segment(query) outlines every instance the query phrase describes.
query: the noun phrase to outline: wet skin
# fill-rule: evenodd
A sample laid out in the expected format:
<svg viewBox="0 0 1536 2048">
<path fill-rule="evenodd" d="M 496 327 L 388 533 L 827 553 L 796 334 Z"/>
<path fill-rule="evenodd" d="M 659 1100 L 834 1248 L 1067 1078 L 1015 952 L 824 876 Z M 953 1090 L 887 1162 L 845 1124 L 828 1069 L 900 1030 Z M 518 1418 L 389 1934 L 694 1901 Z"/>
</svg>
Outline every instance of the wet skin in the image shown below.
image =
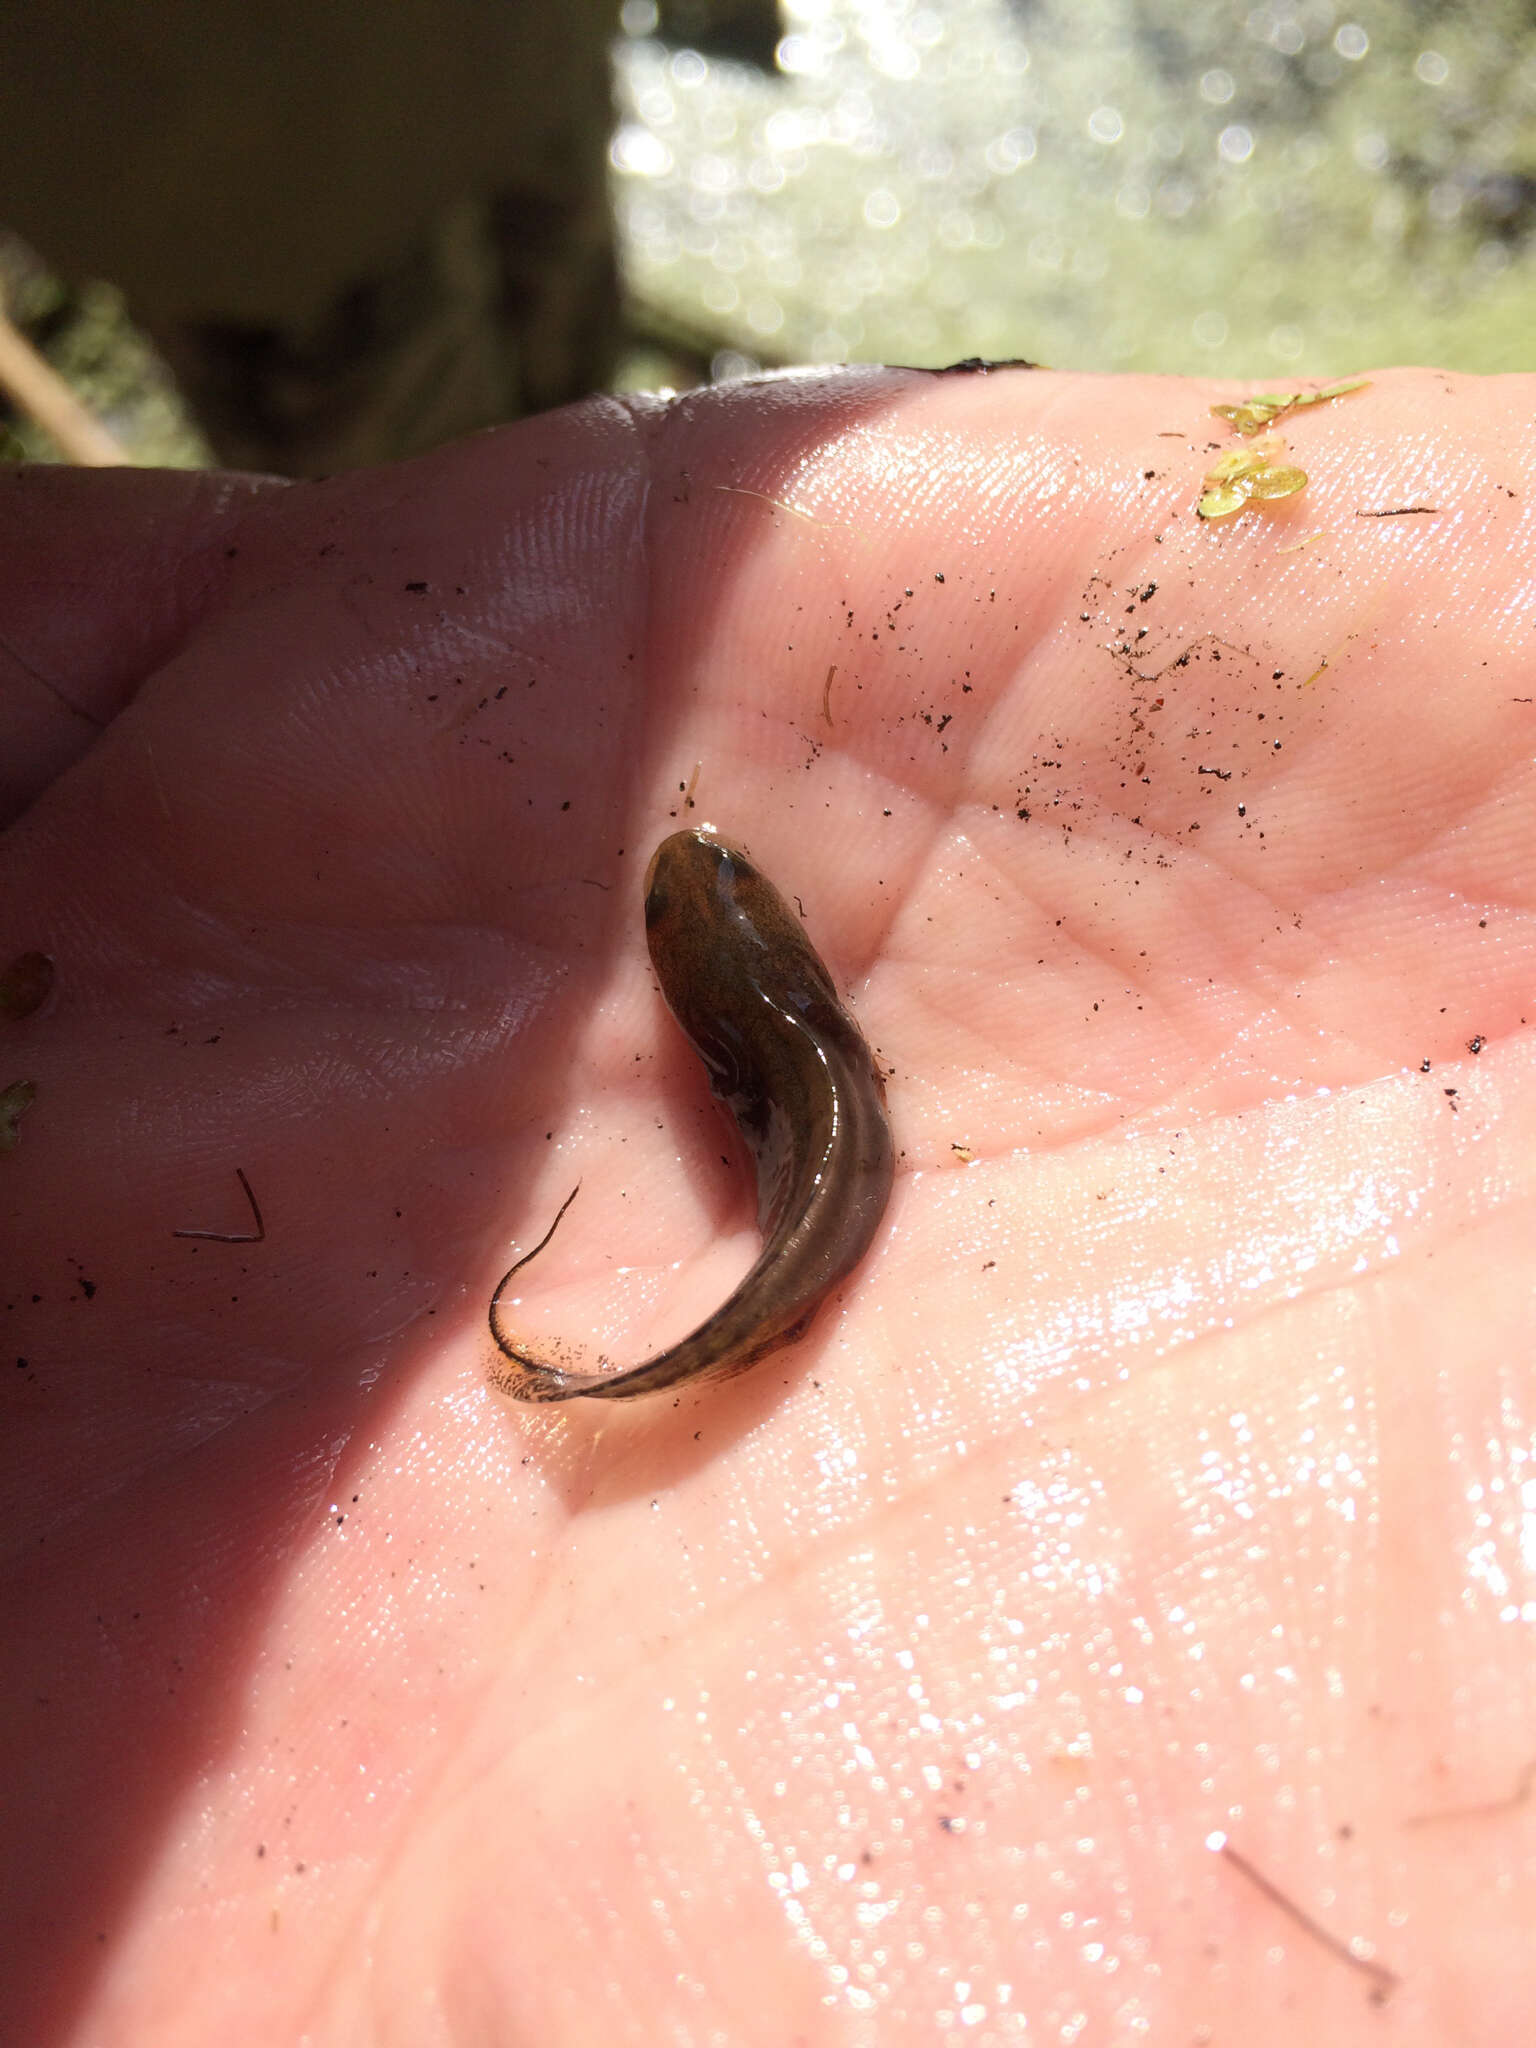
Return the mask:
<svg viewBox="0 0 1536 2048">
<path fill-rule="evenodd" d="M 431 1987 L 446 2048 L 481 2039 L 845 2044 L 863 2028 L 885 2048 L 1071 2027 L 1087 2040 L 1519 2042 L 1536 1992 L 1530 1516 L 1536 1417 L 1536 714 L 1521 566 L 1536 547 L 1536 380 L 1396 372 L 1284 426 L 1312 481 L 1298 499 L 1195 525 L 1211 398 L 1246 400 L 1254 385 L 1022 372 L 940 378 L 847 371 L 541 416 L 393 468 L 298 485 L 185 472 L 0 465 L 0 795 L 23 807 L 0 862 L 4 949 L 58 957 L 48 1004 L 0 1027 L 0 1079 L 38 1085 L 0 1174 L 6 1313 L 0 1781 L 5 2037 L 38 2048 L 141 2042 L 368 2048 Z M 840 868 L 806 923 L 882 1061 L 899 1065 L 902 1183 L 870 1252 L 802 1340 L 728 1385 L 627 1403 L 488 1407 L 488 1194 L 566 1143 L 603 1155 L 548 1252 L 503 1297 L 559 1283 L 593 1305 L 540 1325 L 629 1365 L 702 1322 L 756 1255 L 676 1296 L 730 1194 L 723 1119 L 641 956 L 616 961 L 605 903 L 637 942 L 646 860 L 632 821 L 703 759 L 720 825 L 744 837 L 785 894 Z M 649 1201 L 621 1255 L 677 1258 L 675 1323 L 619 1349 L 604 1314 L 612 1227 Z M 1209 1846 L 1214 1829 L 1321 1925 L 1404 1977 L 1390 2002 Z M 520 1244 L 531 1247 L 572 1185 L 540 1170 Z M 173 1227 L 256 1233 L 237 1165 L 264 1207 L 265 1245 L 184 1241 Z M 831 528 L 711 485 L 763 485 Z M 1440 517 L 1356 517 L 1427 501 Z"/>
<path fill-rule="evenodd" d="M 517 1347 L 501 1326 L 500 1298 L 524 1259 L 503 1278 L 489 1307 L 492 1334 L 507 1363 L 492 1375 L 497 1388 L 523 1401 L 544 1402 L 583 1396 L 618 1399 L 731 1377 L 802 1334 L 828 1295 L 861 1260 L 881 1220 L 891 1188 L 894 1156 L 879 1074 L 869 1049 L 793 911 L 742 850 L 706 827 L 672 834 L 656 850 L 646 874 L 645 914 L 650 955 L 669 1007 L 707 1068 L 713 1092 L 731 1114 L 755 1163 L 762 1250 L 740 1285 L 691 1335 L 634 1368 L 614 1373 L 569 1373 Z"/>
</svg>

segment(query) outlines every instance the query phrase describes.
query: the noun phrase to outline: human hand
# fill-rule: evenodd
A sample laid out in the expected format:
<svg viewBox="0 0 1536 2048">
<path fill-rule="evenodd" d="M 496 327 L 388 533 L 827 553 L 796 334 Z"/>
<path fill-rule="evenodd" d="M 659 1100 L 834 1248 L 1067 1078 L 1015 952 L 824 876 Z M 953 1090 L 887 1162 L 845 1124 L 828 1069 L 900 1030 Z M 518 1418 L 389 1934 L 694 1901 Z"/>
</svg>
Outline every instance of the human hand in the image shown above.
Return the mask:
<svg viewBox="0 0 1536 2048">
<path fill-rule="evenodd" d="M 1528 2010 L 1532 1735 L 1536 712 L 1530 700 L 1528 383 L 1399 372 L 1285 425 L 1306 492 L 1217 528 L 1192 514 L 1231 387 L 1017 373 L 967 378 L 850 373 L 545 417 L 394 470 L 323 483 L 29 472 L 0 478 L 0 696 L 11 725 L 0 957 L 50 952 L 56 993 L 0 1039 L 38 1095 L 0 1169 L 6 1227 L 5 1981 L 17 2040 L 848 2042 L 1357 2038 L 1384 1995 L 1406 2041 L 1503 2042 Z M 646 965 L 638 883 L 658 839 L 704 818 L 743 841 L 792 901 L 886 1063 L 901 1167 L 885 1231 L 805 1341 L 727 1387 L 622 1407 L 516 1408 L 490 1392 L 489 1291 L 579 1180 L 583 1191 L 523 1288 L 527 1325 L 631 1363 L 700 1320 L 750 1258 L 751 1194 Z"/>
</svg>

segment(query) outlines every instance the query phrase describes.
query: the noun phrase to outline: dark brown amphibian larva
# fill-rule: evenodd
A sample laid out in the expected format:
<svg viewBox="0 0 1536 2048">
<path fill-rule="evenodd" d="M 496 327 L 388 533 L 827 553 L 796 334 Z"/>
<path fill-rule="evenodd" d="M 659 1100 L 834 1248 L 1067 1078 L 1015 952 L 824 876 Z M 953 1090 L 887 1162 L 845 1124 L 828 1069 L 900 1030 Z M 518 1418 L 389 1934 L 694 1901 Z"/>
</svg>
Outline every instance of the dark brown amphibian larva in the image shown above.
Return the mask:
<svg viewBox="0 0 1536 2048">
<path fill-rule="evenodd" d="M 490 1331 L 508 1363 L 492 1376 L 496 1387 L 524 1401 L 545 1402 L 580 1396 L 619 1399 L 732 1376 L 802 1334 L 831 1290 L 859 1263 L 880 1223 L 893 1180 L 893 1146 L 873 1056 L 796 917 L 744 852 L 706 827 L 672 834 L 658 848 L 647 871 L 645 909 L 649 950 L 667 1002 L 708 1070 L 713 1092 L 733 1116 L 755 1163 L 762 1252 L 727 1301 L 687 1338 L 633 1368 L 609 1373 L 569 1373 L 517 1348 L 500 1326 L 499 1303 L 512 1272 L 503 1277 L 490 1306 Z"/>
</svg>

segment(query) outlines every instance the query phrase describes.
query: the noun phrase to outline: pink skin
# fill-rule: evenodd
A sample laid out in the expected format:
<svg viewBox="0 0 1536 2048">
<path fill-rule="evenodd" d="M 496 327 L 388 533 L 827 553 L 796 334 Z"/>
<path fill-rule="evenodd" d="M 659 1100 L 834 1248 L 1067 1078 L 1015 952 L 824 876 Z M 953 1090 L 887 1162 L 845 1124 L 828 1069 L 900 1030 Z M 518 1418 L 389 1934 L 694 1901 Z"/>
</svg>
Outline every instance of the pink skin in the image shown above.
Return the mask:
<svg viewBox="0 0 1536 2048">
<path fill-rule="evenodd" d="M 1234 438 L 1206 409 L 1250 388 L 1049 375 L 826 375 L 633 408 L 607 402 L 319 487 L 121 473 L 0 475 L 0 752 L 15 820 L 0 868 L 0 962 L 40 945 L 59 963 L 51 1003 L 3 1031 L 4 1073 L 39 1090 L 1 1167 L 6 1241 L 0 1972 L 10 2038 L 34 2044 L 678 2043 L 1187 2042 L 1510 2042 L 1536 2002 L 1536 1800 L 1515 1797 L 1536 1746 L 1536 778 L 1532 382 L 1401 372 L 1281 427 L 1308 489 L 1217 529 L 1192 518 L 1203 470 Z M 891 1073 L 899 1184 L 874 1252 L 803 1343 L 728 1386 L 650 1403 L 519 1409 L 487 1391 L 489 1290 L 579 1179 L 584 1191 L 522 1289 L 527 1328 L 627 1359 L 693 1325 L 750 1258 L 751 1187 L 648 973 L 638 887 L 659 838 L 703 818 L 745 841 L 806 922 Z M 1303 1929 L 1209 1840 L 1221 1836 L 1328 1931 L 1398 1974 L 1392 1989 Z M 238 1165 L 264 1209 L 264 1244 L 174 1236 L 249 1228 Z"/>
</svg>

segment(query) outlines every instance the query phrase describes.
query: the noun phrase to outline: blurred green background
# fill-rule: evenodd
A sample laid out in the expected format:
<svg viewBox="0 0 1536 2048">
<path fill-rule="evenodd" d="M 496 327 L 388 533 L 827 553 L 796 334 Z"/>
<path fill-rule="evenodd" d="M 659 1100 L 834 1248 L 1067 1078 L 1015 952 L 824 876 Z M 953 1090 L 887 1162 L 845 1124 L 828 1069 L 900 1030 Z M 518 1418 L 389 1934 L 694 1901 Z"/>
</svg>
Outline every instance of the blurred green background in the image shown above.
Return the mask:
<svg viewBox="0 0 1536 2048">
<path fill-rule="evenodd" d="M 1082 369 L 1220 373 L 1271 385 L 1411 361 L 1484 372 L 1530 366 L 1536 229 L 1536 9 L 1508 0 L 1453 6 L 1374 0 L 780 0 L 565 0 L 385 0 L 320 8 L 294 0 L 10 0 L 0 78 L 0 293 L 12 317 L 141 461 L 222 462 L 301 475 L 391 458 L 600 389 L 680 384 L 799 361 L 941 364 L 980 354 Z M 49 437 L 12 407 L 10 452 L 49 459 Z"/>
<path fill-rule="evenodd" d="M 1063 367 L 1324 376 L 1395 362 L 1433 362 L 1481 372 L 1530 366 L 1536 217 L 1536 29 L 1530 9 L 1501 0 L 1470 7 L 1300 0 L 1248 6 L 1201 0 L 918 0 L 875 6 L 840 0 L 785 0 L 776 74 L 671 48 L 655 37 L 655 0 L 626 0 L 617 72 L 621 119 L 612 148 L 620 241 L 630 292 L 648 320 L 748 358 L 944 362 L 971 354 L 1029 356 Z"/>
</svg>

